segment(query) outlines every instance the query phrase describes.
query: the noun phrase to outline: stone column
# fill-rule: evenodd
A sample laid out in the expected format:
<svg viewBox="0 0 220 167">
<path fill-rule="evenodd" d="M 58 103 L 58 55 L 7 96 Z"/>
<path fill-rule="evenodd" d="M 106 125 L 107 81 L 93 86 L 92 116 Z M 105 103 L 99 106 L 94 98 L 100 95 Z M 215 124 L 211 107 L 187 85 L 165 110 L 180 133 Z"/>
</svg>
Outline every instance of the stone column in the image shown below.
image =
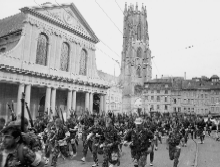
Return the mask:
<svg viewBox="0 0 220 167">
<path fill-rule="evenodd" d="M 30 109 L 30 104 L 31 90 L 31 85 L 29 84 L 30 85 L 26 85 L 25 90 L 25 102 L 26 102 L 30 112 L 31 112 Z M 29 121 L 29 117 L 28 112 L 25 106 L 25 115 L 24 115 Z M 33 114 L 31 113 L 30 113 L 31 115 Z"/>
<path fill-rule="evenodd" d="M 103 110 L 105 114 L 106 112 L 106 95 L 103 95 Z"/>
<path fill-rule="evenodd" d="M 100 113 L 104 112 L 103 111 L 103 95 L 100 95 Z"/>
<path fill-rule="evenodd" d="M 70 114 L 71 107 L 72 101 L 72 90 L 68 90 L 67 103 L 67 112 L 66 117 L 69 118 Z"/>
<path fill-rule="evenodd" d="M 72 92 L 72 108 L 76 113 L 76 91 L 74 89 Z"/>
<path fill-rule="evenodd" d="M 48 111 L 48 115 L 52 115 L 50 114 L 51 100 L 51 87 L 47 87 L 46 90 L 45 104 L 45 111 Z"/>
<path fill-rule="evenodd" d="M 93 93 L 90 93 L 90 112 L 93 113 Z"/>
<path fill-rule="evenodd" d="M 88 110 L 86 109 L 90 110 L 89 105 L 89 92 L 86 92 L 85 101 L 85 110 Z"/>
<path fill-rule="evenodd" d="M 51 109 L 53 113 L 53 115 L 57 115 L 54 113 L 56 113 L 55 109 L 56 101 L 56 90 L 57 89 L 53 88 L 51 94 Z"/>
<path fill-rule="evenodd" d="M 22 103 L 21 105 L 22 94 L 24 91 L 24 86 L 26 86 L 22 83 L 19 84 L 17 99 L 17 109 L 16 113 L 18 113 L 15 115 L 20 115 L 21 113 L 21 109 Z"/>
</svg>

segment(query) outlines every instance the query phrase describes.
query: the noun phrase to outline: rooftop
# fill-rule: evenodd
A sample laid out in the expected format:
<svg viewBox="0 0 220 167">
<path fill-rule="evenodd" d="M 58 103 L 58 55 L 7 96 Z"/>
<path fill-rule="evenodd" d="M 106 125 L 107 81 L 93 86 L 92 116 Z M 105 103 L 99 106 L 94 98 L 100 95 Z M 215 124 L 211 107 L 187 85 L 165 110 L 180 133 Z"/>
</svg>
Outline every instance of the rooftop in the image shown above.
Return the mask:
<svg viewBox="0 0 220 167">
<path fill-rule="evenodd" d="M 22 30 L 23 24 L 24 19 L 25 21 L 25 14 L 21 13 L 17 13 L 19 14 L 16 14 L 0 20 L 0 37 L 6 36 L 14 32 Z"/>
</svg>

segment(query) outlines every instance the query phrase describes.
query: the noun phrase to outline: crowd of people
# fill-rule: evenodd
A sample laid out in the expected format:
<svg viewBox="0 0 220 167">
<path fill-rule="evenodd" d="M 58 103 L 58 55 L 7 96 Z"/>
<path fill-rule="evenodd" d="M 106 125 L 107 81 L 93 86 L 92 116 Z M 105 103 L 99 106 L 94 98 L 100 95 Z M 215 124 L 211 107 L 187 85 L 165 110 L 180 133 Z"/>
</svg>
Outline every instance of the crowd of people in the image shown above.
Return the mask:
<svg viewBox="0 0 220 167">
<path fill-rule="evenodd" d="M 203 116 L 189 115 L 191 116 L 172 114 L 158 114 L 150 115 L 140 112 L 133 114 L 116 114 L 109 112 L 106 114 L 92 114 L 86 112 L 78 116 L 72 112 L 70 116 L 66 121 L 58 116 L 50 119 L 47 114 L 36 120 L 32 128 L 27 118 L 22 121 L 19 117 L 15 120 L 6 122 L 2 117 L 0 120 L 0 128 L 1 132 L 0 143 L 0 167 L 41 167 L 46 165 L 56 167 L 57 163 L 59 157 L 73 159 L 77 156 L 79 142 L 83 144 L 83 156 L 81 161 L 86 162 L 88 149 L 92 152 L 94 164 L 91 167 L 95 167 L 99 165 L 98 157 L 103 156 L 102 167 L 106 167 L 121 166 L 120 158 L 123 146 L 131 148 L 130 149 L 134 167 L 144 167 L 147 162 L 147 156 L 150 155 L 150 166 L 153 166 L 154 160 L 154 152 L 158 150 L 158 144 L 163 142 L 162 138 L 166 138 L 166 143 L 169 154 L 170 160 L 173 160 L 173 166 L 177 167 L 181 151 L 181 147 L 186 147 L 189 138 L 196 139 L 199 137 L 203 145 L 205 137 L 205 130 L 210 136 L 212 122 L 209 118 L 205 123 Z M 21 130 L 22 125 L 24 130 Z"/>
</svg>

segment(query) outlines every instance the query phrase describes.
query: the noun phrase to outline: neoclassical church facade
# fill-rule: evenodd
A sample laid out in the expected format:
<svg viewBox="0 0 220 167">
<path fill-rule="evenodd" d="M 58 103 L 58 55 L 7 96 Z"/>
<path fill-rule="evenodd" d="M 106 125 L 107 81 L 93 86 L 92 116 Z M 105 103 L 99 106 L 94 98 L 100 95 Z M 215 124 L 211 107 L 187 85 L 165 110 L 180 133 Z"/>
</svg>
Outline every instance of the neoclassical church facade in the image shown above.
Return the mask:
<svg viewBox="0 0 220 167">
<path fill-rule="evenodd" d="M 135 7 L 132 3 L 129 7 L 125 3 L 124 18 L 123 41 L 123 48 L 122 53 L 120 83 L 122 87 L 122 108 L 123 112 L 131 112 L 137 110 L 138 107 L 144 109 L 144 104 L 141 103 L 144 99 L 142 94 L 142 90 L 145 82 L 151 80 L 152 76 L 151 54 L 151 50 L 149 48 L 149 42 L 148 29 L 147 16 L 146 5 L 144 8 L 143 3 L 140 11 L 137 3 Z"/>
<path fill-rule="evenodd" d="M 106 111 L 106 95 L 109 84 L 98 76 L 96 64 L 95 45 L 100 41 L 74 4 L 64 4 L 60 6 L 47 3 L 37 7 L 25 7 L 20 9 L 21 13 L 0 20 L 0 117 L 8 118 L 10 113 L 6 104 L 14 103 L 14 110 L 19 115 L 21 111 L 21 104 L 22 92 L 25 92 L 25 99 L 30 109 L 33 119 L 46 111 L 50 114 L 55 114 L 57 109 L 62 109 L 67 118 L 70 114 L 70 109 L 74 110 L 78 113 L 87 110 L 91 112 Z"/>
</svg>

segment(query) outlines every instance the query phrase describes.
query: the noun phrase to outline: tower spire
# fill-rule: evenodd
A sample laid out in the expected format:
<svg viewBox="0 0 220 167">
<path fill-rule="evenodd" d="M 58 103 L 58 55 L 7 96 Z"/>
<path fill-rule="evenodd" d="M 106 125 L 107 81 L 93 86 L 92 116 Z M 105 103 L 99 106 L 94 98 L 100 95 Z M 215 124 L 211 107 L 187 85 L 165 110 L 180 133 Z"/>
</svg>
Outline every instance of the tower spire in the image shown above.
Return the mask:
<svg viewBox="0 0 220 167">
<path fill-rule="evenodd" d="M 127 11 L 127 2 L 125 2 L 125 6 L 124 13 L 128 12 Z"/>
<path fill-rule="evenodd" d="M 138 12 L 138 2 L 136 2 L 136 12 Z"/>
</svg>

